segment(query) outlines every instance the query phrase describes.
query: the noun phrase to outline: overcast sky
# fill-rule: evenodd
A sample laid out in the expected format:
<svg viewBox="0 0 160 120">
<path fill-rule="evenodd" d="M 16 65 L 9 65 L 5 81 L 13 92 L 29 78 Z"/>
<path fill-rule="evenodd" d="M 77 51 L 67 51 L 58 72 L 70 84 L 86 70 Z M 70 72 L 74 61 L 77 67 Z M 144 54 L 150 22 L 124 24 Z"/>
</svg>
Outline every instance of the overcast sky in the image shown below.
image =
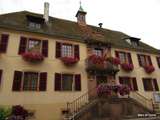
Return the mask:
<svg viewBox="0 0 160 120">
<path fill-rule="evenodd" d="M 97 26 L 99 22 L 103 22 L 103 27 L 106 28 L 123 32 L 134 37 L 138 37 L 142 39 L 142 41 L 147 43 L 159 49 L 160 49 L 160 0 L 81 0 L 82 2 L 83 9 L 87 12 L 87 16 L 86 17 L 87 24 L 89 24 Z M 50 3 L 50 16 L 76 21 L 75 15 L 79 7 L 79 2 L 80 0 L 0 0 L 0 14 L 5 13 L 17 11 L 26 10 L 33 12 L 39 13 L 43 13 L 43 4 L 45 1 Z"/>
</svg>

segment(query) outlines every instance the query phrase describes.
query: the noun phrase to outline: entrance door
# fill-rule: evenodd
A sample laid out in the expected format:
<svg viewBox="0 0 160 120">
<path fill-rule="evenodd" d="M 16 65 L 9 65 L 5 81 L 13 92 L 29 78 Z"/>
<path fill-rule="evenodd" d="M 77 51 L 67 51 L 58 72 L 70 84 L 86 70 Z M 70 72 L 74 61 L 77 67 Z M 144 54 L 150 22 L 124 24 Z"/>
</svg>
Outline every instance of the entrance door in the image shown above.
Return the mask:
<svg viewBox="0 0 160 120">
<path fill-rule="evenodd" d="M 105 83 L 107 83 L 107 76 L 103 76 L 100 75 L 96 76 L 97 86 L 100 84 Z"/>
</svg>

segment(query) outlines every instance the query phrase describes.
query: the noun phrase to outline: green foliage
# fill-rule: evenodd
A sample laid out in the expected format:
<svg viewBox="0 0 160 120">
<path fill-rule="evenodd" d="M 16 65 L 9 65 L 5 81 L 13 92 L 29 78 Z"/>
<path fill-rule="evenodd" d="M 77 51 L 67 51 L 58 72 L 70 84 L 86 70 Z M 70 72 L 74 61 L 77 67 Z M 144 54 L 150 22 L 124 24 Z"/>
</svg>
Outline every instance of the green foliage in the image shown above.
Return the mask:
<svg viewBox="0 0 160 120">
<path fill-rule="evenodd" d="M 0 120 L 6 120 L 7 117 L 11 115 L 11 108 L 5 108 L 0 106 Z"/>
</svg>

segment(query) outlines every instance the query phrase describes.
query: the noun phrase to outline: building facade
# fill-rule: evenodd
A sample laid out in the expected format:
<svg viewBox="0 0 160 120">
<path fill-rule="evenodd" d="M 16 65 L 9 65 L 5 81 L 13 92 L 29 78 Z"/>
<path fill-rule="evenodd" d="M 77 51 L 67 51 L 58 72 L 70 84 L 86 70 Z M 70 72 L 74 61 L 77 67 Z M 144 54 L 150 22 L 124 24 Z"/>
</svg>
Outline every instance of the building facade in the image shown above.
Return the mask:
<svg viewBox="0 0 160 120">
<path fill-rule="evenodd" d="M 89 90 L 94 88 L 101 83 L 116 84 L 126 84 L 131 88 L 132 92 L 137 92 L 148 99 L 152 99 L 155 104 L 157 102 L 153 93 L 158 93 L 160 85 L 160 58 L 158 50 L 142 42 L 137 38 L 131 37 L 123 33 L 102 28 L 102 26 L 98 27 L 87 25 L 85 19 L 86 13 L 81 6 L 76 15 L 77 19 L 77 22 L 73 22 L 51 17 L 48 16 L 48 8 L 45 9 L 44 16 L 39 14 L 24 11 L 0 15 L 0 36 L 1 34 L 0 44 L 0 105 L 5 106 L 21 105 L 34 113 L 33 119 L 40 120 L 59 120 L 62 116 L 62 111 L 66 109 L 67 105 L 66 103 L 73 101 L 84 94 Z M 89 64 L 89 60 L 92 55 L 98 56 L 98 61 L 99 59 L 101 64 L 101 57 L 106 58 L 118 58 L 121 64 L 115 67 L 109 64 L 111 68 L 107 68 L 107 73 L 102 66 L 98 69 Z"/>
</svg>

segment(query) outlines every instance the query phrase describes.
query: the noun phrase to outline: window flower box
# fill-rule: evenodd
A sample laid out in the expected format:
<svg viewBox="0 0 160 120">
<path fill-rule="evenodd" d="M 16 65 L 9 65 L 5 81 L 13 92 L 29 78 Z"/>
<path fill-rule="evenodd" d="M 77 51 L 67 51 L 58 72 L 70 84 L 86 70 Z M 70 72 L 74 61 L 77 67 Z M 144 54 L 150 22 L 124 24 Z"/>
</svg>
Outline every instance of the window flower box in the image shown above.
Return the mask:
<svg viewBox="0 0 160 120">
<path fill-rule="evenodd" d="M 37 52 L 26 52 L 22 54 L 23 59 L 30 62 L 40 62 L 44 60 L 44 57 L 41 53 Z"/>
<path fill-rule="evenodd" d="M 146 66 L 144 66 L 144 70 L 148 73 L 151 73 L 155 71 L 155 70 L 154 66 L 150 65 Z"/>
<path fill-rule="evenodd" d="M 70 57 L 61 57 L 61 61 L 65 64 L 67 65 L 71 65 L 75 64 L 80 60 L 78 58 Z"/>
<path fill-rule="evenodd" d="M 127 63 L 122 63 L 121 66 L 122 69 L 129 72 L 130 70 L 131 72 L 134 68 L 133 64 Z"/>
<path fill-rule="evenodd" d="M 108 61 L 113 64 L 115 65 L 119 65 L 120 63 L 120 62 L 119 58 L 115 57 L 109 57 L 105 60 Z"/>
<path fill-rule="evenodd" d="M 113 92 L 115 94 L 119 93 L 121 96 L 128 95 L 129 95 L 131 89 L 127 86 L 125 85 L 112 85 L 104 84 L 100 84 L 97 88 L 97 95 L 100 97 L 108 97 L 113 95 Z"/>
</svg>

